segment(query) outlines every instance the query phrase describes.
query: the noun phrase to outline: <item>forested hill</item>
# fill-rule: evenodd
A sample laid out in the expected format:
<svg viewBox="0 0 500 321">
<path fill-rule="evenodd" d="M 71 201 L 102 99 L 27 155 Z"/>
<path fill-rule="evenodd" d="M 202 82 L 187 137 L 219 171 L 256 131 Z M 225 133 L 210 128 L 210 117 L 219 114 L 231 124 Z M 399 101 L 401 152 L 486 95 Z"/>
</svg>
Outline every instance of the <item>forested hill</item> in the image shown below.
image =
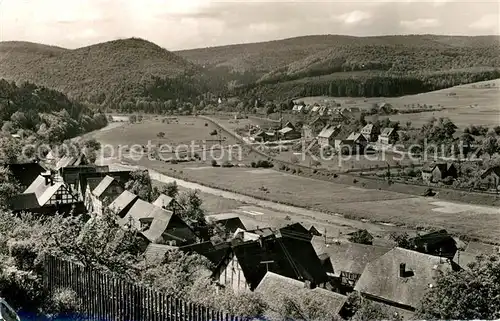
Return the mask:
<svg viewBox="0 0 500 321">
<path fill-rule="evenodd" d="M 10 137 L 11 134 L 18 134 L 23 141 L 55 143 L 59 143 L 66 139 L 74 137 L 80 134 L 104 127 L 108 123 L 105 115 L 98 110 L 91 108 L 80 103 L 71 101 L 63 94 L 57 91 L 38 86 L 30 83 L 24 83 L 19 86 L 0 78 L 0 116 L 1 136 Z"/>
<path fill-rule="evenodd" d="M 474 81 L 486 80 L 499 77 L 500 59 L 500 36 L 469 37 L 424 35 L 361 37 L 331 35 L 319 35 L 293 38 L 268 42 L 225 46 L 170 52 L 148 41 L 134 38 L 107 42 L 73 50 L 24 42 L 0 42 L 0 77 L 18 82 L 27 81 L 58 90 L 72 98 L 130 111 L 154 104 L 156 113 L 164 108 L 175 112 L 186 100 L 200 106 L 208 93 L 226 96 L 234 94 L 280 100 L 312 94 L 323 94 L 335 96 L 395 96 L 429 91 Z"/>
<path fill-rule="evenodd" d="M 0 42 L 0 77 L 18 82 L 28 81 L 58 90 L 75 99 L 97 103 L 110 103 L 133 99 L 137 97 L 148 97 L 149 93 L 145 92 L 150 87 L 166 86 L 171 94 L 164 98 L 185 95 L 190 89 L 183 88 L 190 81 L 177 82 L 169 80 L 181 77 L 189 77 L 198 71 L 199 67 L 168 51 L 150 42 L 140 39 L 132 38 L 107 42 L 72 50 L 23 42 Z"/>
<path fill-rule="evenodd" d="M 227 67 L 236 72 L 253 71 L 265 80 L 285 78 L 287 79 L 342 71 L 363 70 L 402 71 L 414 70 L 423 71 L 433 71 L 453 68 L 486 67 L 500 67 L 500 36 L 480 36 L 474 37 L 454 36 L 418 35 L 396 36 L 360 37 L 336 35 L 323 35 L 321 36 L 307 36 L 267 42 L 233 45 L 180 51 L 175 53 L 195 63 L 209 67 Z"/>
</svg>

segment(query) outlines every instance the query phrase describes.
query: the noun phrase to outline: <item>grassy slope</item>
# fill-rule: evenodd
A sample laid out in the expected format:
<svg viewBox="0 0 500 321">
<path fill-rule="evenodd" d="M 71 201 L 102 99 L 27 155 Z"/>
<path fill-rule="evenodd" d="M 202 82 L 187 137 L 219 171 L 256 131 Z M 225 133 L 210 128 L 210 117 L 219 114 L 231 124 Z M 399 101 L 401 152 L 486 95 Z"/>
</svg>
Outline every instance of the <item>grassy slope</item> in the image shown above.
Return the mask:
<svg viewBox="0 0 500 321">
<path fill-rule="evenodd" d="M 0 75 L 8 80 L 21 81 L 29 81 L 63 91 L 71 96 L 86 99 L 92 96 L 97 96 L 101 93 L 111 93 L 125 89 L 140 91 L 142 87 L 138 85 L 152 76 L 173 77 L 196 68 L 193 64 L 174 54 L 150 42 L 134 38 L 130 39 L 112 41 L 72 50 L 23 42 L 0 42 Z"/>
</svg>

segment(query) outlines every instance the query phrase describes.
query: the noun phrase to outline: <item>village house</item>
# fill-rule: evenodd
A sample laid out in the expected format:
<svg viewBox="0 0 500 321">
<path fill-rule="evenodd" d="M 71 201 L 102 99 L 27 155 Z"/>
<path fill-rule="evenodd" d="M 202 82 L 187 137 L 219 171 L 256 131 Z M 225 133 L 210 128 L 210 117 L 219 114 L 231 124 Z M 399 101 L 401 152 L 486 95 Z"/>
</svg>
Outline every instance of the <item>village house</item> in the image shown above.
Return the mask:
<svg viewBox="0 0 500 321">
<path fill-rule="evenodd" d="M 363 272 L 366 265 L 370 262 L 391 250 L 391 248 L 368 245 L 348 242 L 343 243 L 327 242 L 321 237 L 314 237 L 312 241 L 313 246 L 318 256 L 325 255 L 329 260 L 329 264 L 327 265 L 330 269 L 327 271 L 329 276 L 333 282 L 332 283 L 337 285 L 340 290 L 348 291 L 353 288 Z"/>
<path fill-rule="evenodd" d="M 123 218 L 119 219 L 119 224 L 123 227 L 132 226 L 139 230 L 147 243 L 158 243 L 179 246 L 191 244 L 196 242 L 197 238 L 193 231 L 179 216 L 145 201 L 138 199 L 130 208 Z"/>
<path fill-rule="evenodd" d="M 382 145 L 392 145 L 396 143 L 399 137 L 396 130 L 393 128 L 383 128 L 378 138 L 378 143 Z"/>
<path fill-rule="evenodd" d="M 206 216 L 207 221 L 221 227 L 226 231 L 234 235 L 235 231 L 246 231 L 246 227 L 240 218 L 234 214 L 230 213 L 226 214 L 218 214 Z"/>
<path fill-rule="evenodd" d="M 327 125 L 319 134 L 317 137 L 317 140 L 320 147 L 322 147 L 333 146 L 335 141 L 335 137 L 340 131 L 340 125 L 334 126 L 336 125 Z"/>
<path fill-rule="evenodd" d="M 7 168 L 13 178 L 18 182 L 21 187 L 25 189 L 33 183 L 38 176 L 47 171 L 39 162 L 29 162 L 25 163 L 15 163 L 2 165 Z"/>
<path fill-rule="evenodd" d="M 429 233 L 415 237 L 410 239 L 410 243 L 414 245 L 416 251 L 423 253 L 432 255 L 437 256 L 445 257 L 449 259 L 453 259 L 457 250 L 457 245 L 455 239 L 445 230 L 440 230 L 435 232 Z"/>
<path fill-rule="evenodd" d="M 301 138 L 305 141 L 309 141 L 313 140 L 315 136 L 314 136 L 312 128 L 310 125 L 305 124 L 302 126 L 301 133 Z"/>
<path fill-rule="evenodd" d="M 343 309 L 348 297 L 344 295 L 320 288 L 309 289 L 307 283 L 271 272 L 267 272 L 255 290 L 255 292 L 261 294 L 265 302 L 268 302 L 270 306 L 267 310 L 270 315 L 265 315 L 266 320 L 277 320 L 281 314 L 274 312 L 281 310 L 286 299 L 294 297 L 301 301 L 310 302 L 311 305 L 322 309 L 318 311 L 325 320 L 335 318 L 341 319 L 340 315 L 343 315 Z"/>
<path fill-rule="evenodd" d="M 262 130 L 260 131 L 254 135 L 254 140 L 258 142 L 268 142 L 275 141 L 277 140 L 277 136 L 275 132 L 269 131 L 262 131 Z"/>
<path fill-rule="evenodd" d="M 360 133 L 353 132 L 345 139 L 336 139 L 334 144 L 335 148 L 338 152 L 343 154 L 354 153 L 362 153 L 365 149 L 368 143 L 365 137 Z"/>
<path fill-rule="evenodd" d="M 308 282 L 312 288 L 317 286 L 324 287 L 328 281 L 326 273 L 310 242 L 300 239 L 276 233 L 266 237 L 262 237 L 255 241 L 241 242 L 234 241 L 231 249 L 228 254 L 215 270 L 213 277 L 220 285 L 231 287 L 236 291 L 249 290 L 253 291 L 258 285 L 268 271 L 304 282 Z"/>
<path fill-rule="evenodd" d="M 455 180 L 458 176 L 458 171 L 453 163 L 430 163 L 432 164 L 427 164 L 423 166 L 422 171 L 422 178 L 424 182 L 431 183 L 435 183 L 439 182 L 448 177 L 452 177 Z"/>
<path fill-rule="evenodd" d="M 105 176 L 94 189 L 87 189 L 87 194 L 85 198 L 85 202 L 87 209 L 89 213 L 93 213 L 99 215 L 103 215 L 103 209 L 113 202 L 116 198 L 122 194 L 125 189 L 117 180 L 110 176 Z"/>
<path fill-rule="evenodd" d="M 393 109 L 393 106 L 389 103 L 382 102 L 377 104 L 377 108 L 379 112 L 380 113 L 384 114 L 388 114 L 392 113 Z"/>
<path fill-rule="evenodd" d="M 278 135 L 280 139 L 286 140 L 290 140 L 297 139 L 301 137 L 301 133 L 295 129 L 295 127 L 291 122 L 287 122 L 279 131 L 278 129 Z"/>
<path fill-rule="evenodd" d="M 157 206 L 164 209 L 171 211 L 175 214 L 177 214 L 181 211 L 185 209 L 184 208 L 175 198 L 168 196 L 164 194 L 160 194 L 157 199 L 153 202 L 153 205 Z"/>
<path fill-rule="evenodd" d="M 332 124 L 340 125 L 341 124 L 346 120 L 346 116 L 339 112 L 333 112 L 330 117 L 329 119 L 329 123 Z"/>
<path fill-rule="evenodd" d="M 377 137 L 375 132 L 374 129 L 374 125 L 370 123 L 371 124 L 368 124 L 361 129 L 361 134 L 365 137 L 368 142 L 372 142 L 376 141 Z"/>
<path fill-rule="evenodd" d="M 113 171 L 109 172 L 80 172 L 78 175 L 78 194 L 81 199 L 86 199 L 84 198 L 89 195 L 87 190 L 91 191 L 94 190 L 104 177 L 108 176 L 112 177 L 116 180 L 124 187 L 131 178 L 131 171 Z"/>
<path fill-rule="evenodd" d="M 461 251 L 457 251 L 453 259 L 453 261 L 459 268 L 464 269 L 469 269 L 469 264 L 475 262 L 478 256 L 486 257 L 492 255 L 496 255 L 494 254 L 500 255 L 500 246 L 471 241 L 468 244 L 465 249 Z"/>
<path fill-rule="evenodd" d="M 206 258 L 213 264 L 214 268 L 218 266 L 228 254 L 231 248 L 231 244 L 227 242 L 224 242 L 216 244 L 211 241 L 204 241 L 206 242 L 196 243 L 179 247 L 181 251 L 192 254 L 195 253 L 202 256 Z"/>
<path fill-rule="evenodd" d="M 65 183 L 76 193 L 78 192 L 78 187 L 79 177 L 80 173 L 97 173 L 95 172 L 105 173 L 109 172 L 109 166 L 83 165 L 85 166 L 69 166 L 61 168 L 59 172 Z"/>
<path fill-rule="evenodd" d="M 426 294 L 428 289 L 435 286 L 437 277 L 443 272 L 448 272 L 452 270 L 451 260 L 396 247 L 379 257 L 368 263 L 356 284 L 354 289 L 370 300 L 411 312 L 414 312 L 419 305 Z"/>
<path fill-rule="evenodd" d="M 130 209 L 139 198 L 138 196 L 130 192 L 131 191 L 124 190 L 117 198 L 108 205 L 108 208 L 117 216 L 121 218 L 123 218 Z"/>
<path fill-rule="evenodd" d="M 495 167 L 491 167 L 486 170 L 481 174 L 481 178 L 488 186 L 488 188 L 493 188 L 491 189 L 499 190 L 500 188 L 500 166 L 493 166 Z"/>
<path fill-rule="evenodd" d="M 23 212 L 23 211 L 42 214 L 52 214 L 58 212 L 62 214 L 68 213 L 72 210 L 76 211 L 75 214 L 82 213 L 82 207 L 76 196 L 72 194 L 70 190 L 59 175 L 51 171 L 47 171 L 38 176 L 23 193 L 15 196 L 10 199 L 10 208 L 15 212 Z"/>
</svg>

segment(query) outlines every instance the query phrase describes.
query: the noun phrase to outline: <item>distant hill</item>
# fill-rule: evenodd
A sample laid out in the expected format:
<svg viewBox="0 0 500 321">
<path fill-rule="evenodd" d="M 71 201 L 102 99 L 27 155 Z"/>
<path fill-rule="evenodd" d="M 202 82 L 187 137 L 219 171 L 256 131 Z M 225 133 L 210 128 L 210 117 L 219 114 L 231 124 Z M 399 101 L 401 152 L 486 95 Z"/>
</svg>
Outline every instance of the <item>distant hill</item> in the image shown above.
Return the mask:
<svg viewBox="0 0 500 321">
<path fill-rule="evenodd" d="M 176 53 L 190 61 L 209 67 L 227 67 L 234 71 L 252 71 L 259 75 L 259 82 L 275 82 L 312 76 L 325 75 L 337 72 L 372 70 L 383 72 L 422 72 L 479 67 L 500 67 L 500 36 L 480 36 L 476 37 L 421 35 L 365 37 L 358 37 L 334 35 L 300 37 L 268 42 L 235 45 L 180 51 Z"/>
<path fill-rule="evenodd" d="M 182 58 L 150 42 L 140 39 L 133 38 L 129 39 L 112 41 L 72 50 L 24 42 L 0 42 L 0 77 L 10 80 L 19 81 L 29 81 L 62 91 L 72 98 L 100 103 L 104 101 L 121 100 L 131 97 L 137 97 L 148 96 L 143 92 L 145 86 L 152 83 L 154 77 L 167 78 L 174 78 L 195 73 L 198 67 Z"/>
<path fill-rule="evenodd" d="M 243 44 L 170 52 L 148 41 L 134 38 L 107 42 L 73 50 L 24 42 L 0 42 L 0 77 L 17 81 L 28 81 L 59 90 L 72 98 L 113 107 L 122 106 L 126 101 L 126 112 L 154 102 L 169 102 L 165 104 L 157 104 L 147 110 L 162 110 L 168 104 L 173 112 L 178 107 L 174 100 L 192 101 L 197 107 L 206 92 L 214 93 L 210 97 L 237 95 L 267 99 L 285 100 L 297 96 L 321 95 L 342 96 L 394 96 L 412 94 L 439 89 L 470 82 L 498 78 L 500 70 L 500 36 L 471 37 L 424 35 L 361 37 L 334 35 L 320 35 L 293 38 L 259 43 Z"/>
</svg>

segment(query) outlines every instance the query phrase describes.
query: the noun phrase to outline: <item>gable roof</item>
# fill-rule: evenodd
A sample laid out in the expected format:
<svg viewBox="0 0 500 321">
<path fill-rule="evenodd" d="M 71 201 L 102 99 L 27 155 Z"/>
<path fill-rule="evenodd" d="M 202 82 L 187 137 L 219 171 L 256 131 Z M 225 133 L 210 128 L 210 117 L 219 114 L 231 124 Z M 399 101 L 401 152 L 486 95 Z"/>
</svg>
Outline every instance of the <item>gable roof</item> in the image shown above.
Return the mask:
<svg viewBox="0 0 500 321">
<path fill-rule="evenodd" d="M 490 174 L 494 174 L 499 177 L 500 177 L 500 166 L 495 166 L 487 169 L 481 174 L 481 178 L 483 179 L 490 175 Z"/>
<path fill-rule="evenodd" d="M 373 130 L 373 126 L 374 127 L 372 123 L 370 123 L 366 125 L 361 129 L 361 132 L 367 134 L 371 134 Z"/>
<path fill-rule="evenodd" d="M 439 163 L 431 162 L 433 163 L 429 163 L 425 164 L 422 168 L 422 171 L 427 172 L 432 172 L 437 167 L 442 172 L 447 170 L 448 166 L 446 163 Z"/>
<path fill-rule="evenodd" d="M 26 211 L 32 209 L 39 208 L 40 206 L 38 202 L 38 200 L 35 194 L 36 193 L 22 193 L 24 194 L 19 194 L 12 197 L 9 200 L 10 209 L 14 211 Z"/>
<path fill-rule="evenodd" d="M 111 171 L 109 172 L 92 172 L 78 173 L 79 177 L 80 187 L 83 195 L 85 195 L 86 189 L 88 184 L 90 186 L 91 190 L 95 189 L 101 180 L 108 175 L 116 179 L 120 184 L 125 185 L 130 179 L 131 171 Z"/>
<path fill-rule="evenodd" d="M 164 194 L 160 194 L 157 199 L 153 202 L 153 206 L 154 205 L 161 208 L 169 206 L 174 199 L 174 198 L 168 196 Z"/>
<path fill-rule="evenodd" d="M 139 230 L 141 230 L 141 220 L 146 219 L 153 219 L 148 229 L 141 232 L 149 241 L 154 242 L 165 233 L 173 214 L 172 212 L 161 208 L 142 200 L 138 199 L 122 219 L 120 219 L 119 224 L 123 226 L 129 224 L 130 222 Z M 180 238 L 169 234 L 172 238 L 181 240 Z"/>
<path fill-rule="evenodd" d="M 356 132 L 352 132 L 347 138 L 346 140 L 349 141 L 354 141 L 354 142 L 358 140 L 366 140 L 366 138 L 360 133 Z"/>
<path fill-rule="evenodd" d="M 116 182 L 114 178 L 108 175 L 107 176 L 103 178 L 97 186 L 92 190 L 92 194 L 99 198 L 106 190 L 109 186 L 110 186 L 115 182 Z"/>
<path fill-rule="evenodd" d="M 409 307 L 416 308 L 420 303 L 426 292 L 430 287 L 434 286 L 440 271 L 446 272 L 452 269 L 450 260 L 413 251 L 400 248 L 395 248 L 371 262 L 367 264 L 362 274 L 355 287 L 355 290 L 377 297 Z M 406 271 L 411 271 L 413 275 L 404 277 L 400 277 L 400 264 L 405 264 Z"/>
<path fill-rule="evenodd" d="M 166 253 L 170 250 L 177 248 L 172 246 L 167 245 L 150 243 L 143 254 L 146 260 L 147 261 L 151 263 L 158 263 L 162 262 L 164 258 Z"/>
<path fill-rule="evenodd" d="M 25 190 L 23 194 L 29 194 L 33 193 L 37 199 L 39 206 L 44 206 L 50 199 L 60 188 L 64 188 L 64 183 L 60 181 L 54 182 L 51 184 L 46 184 L 46 179 L 40 174 L 31 185 Z M 56 180 L 55 176 L 53 179 Z"/>
<path fill-rule="evenodd" d="M 210 241 L 206 241 L 208 242 L 197 243 L 180 247 L 178 249 L 188 253 L 196 253 L 207 258 L 210 262 L 216 266 L 221 262 L 230 250 L 231 246 L 229 243 L 214 244 Z"/>
<path fill-rule="evenodd" d="M 289 127 L 285 127 L 281 129 L 278 132 L 282 134 L 286 134 L 286 133 L 294 131 L 294 129 Z"/>
<path fill-rule="evenodd" d="M 384 137 L 388 137 L 389 136 L 394 132 L 394 128 L 383 128 L 380 135 Z"/>
<path fill-rule="evenodd" d="M 294 298 L 301 300 L 307 299 L 311 304 L 320 309 L 321 313 L 330 313 L 337 316 L 346 302 L 347 298 L 346 296 L 320 288 L 309 289 L 305 288 L 304 283 L 300 281 L 271 272 L 267 272 L 255 290 L 255 292 L 261 293 L 263 295 L 265 302 L 268 302 L 271 311 L 279 310 L 285 297 Z"/>
<path fill-rule="evenodd" d="M 213 222 L 222 226 L 228 231 L 232 233 L 236 232 L 239 229 L 246 230 L 245 226 L 239 217 L 235 216 L 235 217 L 226 218 L 218 219 L 212 219 Z"/>
<path fill-rule="evenodd" d="M 323 138 L 329 138 L 333 135 L 335 135 L 337 134 L 340 127 L 338 126 L 331 125 L 327 125 L 327 126 L 323 128 L 323 130 L 319 133 L 318 137 Z"/>
<path fill-rule="evenodd" d="M 85 155 L 82 153 L 77 156 L 64 156 L 59 159 L 56 164 L 55 169 L 58 170 L 68 166 L 77 166 L 81 165 L 86 164 L 86 159 Z"/>
<path fill-rule="evenodd" d="M 358 274 L 362 274 L 367 264 L 383 255 L 392 249 L 390 248 L 354 243 L 339 243 L 325 244 L 323 237 L 313 237 L 312 243 L 317 254 L 320 255 L 326 253 L 329 257 L 334 270 L 334 276 L 339 277 L 342 272 L 346 272 Z"/>
<path fill-rule="evenodd" d="M 118 214 L 123 211 L 126 207 L 130 205 L 134 202 L 138 200 L 138 196 L 126 190 L 125 190 L 107 207 L 111 209 L 111 210 L 117 214 Z"/>
<path fill-rule="evenodd" d="M 272 237 L 262 238 L 257 241 L 252 241 L 233 246 L 232 251 L 236 255 L 239 264 L 251 289 L 255 288 L 264 276 L 267 270 L 266 265 L 261 263 L 265 261 L 273 261 L 269 266 L 269 271 L 277 273 L 281 275 L 296 279 L 308 280 L 316 284 L 321 284 L 327 281 L 327 276 L 323 267 L 310 242 L 305 241 L 288 237 Z"/>
<path fill-rule="evenodd" d="M 476 261 L 477 257 L 485 254 L 479 253 L 474 253 L 463 251 L 457 251 L 454 256 L 453 261 L 455 263 L 463 269 L 468 269 L 469 264 Z"/>
<path fill-rule="evenodd" d="M 24 163 L 6 164 L 5 166 L 9 171 L 14 178 L 18 182 L 23 186 L 28 186 L 42 173 L 46 171 L 46 170 L 43 166 L 36 162 L 29 163 Z"/>
</svg>

